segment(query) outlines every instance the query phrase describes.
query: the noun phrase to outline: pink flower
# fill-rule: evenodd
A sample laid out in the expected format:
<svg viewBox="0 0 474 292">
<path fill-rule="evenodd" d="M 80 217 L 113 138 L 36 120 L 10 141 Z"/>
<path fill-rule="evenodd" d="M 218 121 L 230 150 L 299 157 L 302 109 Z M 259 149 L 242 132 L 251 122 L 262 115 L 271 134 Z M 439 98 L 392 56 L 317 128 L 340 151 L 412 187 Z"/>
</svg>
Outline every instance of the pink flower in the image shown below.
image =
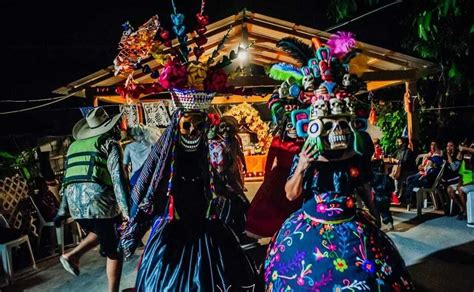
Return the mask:
<svg viewBox="0 0 474 292">
<path fill-rule="evenodd" d="M 322 204 L 318 204 L 316 208 L 318 213 L 325 213 L 327 208 L 326 205 Z"/>
<path fill-rule="evenodd" d="M 332 251 L 336 251 L 337 248 L 335 244 L 331 244 L 328 246 L 328 250 Z"/>
</svg>

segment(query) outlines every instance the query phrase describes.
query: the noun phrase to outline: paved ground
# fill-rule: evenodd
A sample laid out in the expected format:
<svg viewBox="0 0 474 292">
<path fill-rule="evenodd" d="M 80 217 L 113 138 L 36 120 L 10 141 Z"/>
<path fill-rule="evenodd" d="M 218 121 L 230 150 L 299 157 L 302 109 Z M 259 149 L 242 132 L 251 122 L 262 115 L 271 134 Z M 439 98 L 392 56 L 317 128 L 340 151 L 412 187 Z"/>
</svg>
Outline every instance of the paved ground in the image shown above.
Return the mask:
<svg viewBox="0 0 474 292">
<path fill-rule="evenodd" d="M 417 285 L 419 291 L 453 291 L 470 292 L 474 291 L 474 229 L 467 228 L 463 222 L 434 213 L 426 213 L 419 219 L 415 219 L 415 211 L 409 212 L 401 208 L 392 208 L 395 220 L 396 231 L 389 233 L 402 254 Z M 98 250 L 93 250 L 84 256 L 81 265 L 81 276 L 75 277 L 64 271 L 57 258 L 42 262 L 39 266 L 40 271 L 35 274 L 19 280 L 12 286 L 1 289 L 0 291 L 62 291 L 67 292 L 106 291 L 105 259 L 99 256 Z M 125 264 L 121 284 L 122 289 L 133 287 L 136 273 L 135 269 L 138 259 L 138 254 Z M 249 190 L 249 197 L 252 198 L 258 185 L 254 183 L 247 186 Z"/>
</svg>

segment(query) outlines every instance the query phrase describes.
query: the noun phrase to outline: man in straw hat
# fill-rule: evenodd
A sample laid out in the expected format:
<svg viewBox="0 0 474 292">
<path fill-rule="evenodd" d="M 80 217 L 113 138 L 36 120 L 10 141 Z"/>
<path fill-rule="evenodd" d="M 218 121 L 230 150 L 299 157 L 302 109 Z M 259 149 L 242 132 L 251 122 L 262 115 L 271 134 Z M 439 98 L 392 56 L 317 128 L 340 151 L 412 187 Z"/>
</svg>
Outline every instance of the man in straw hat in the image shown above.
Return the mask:
<svg viewBox="0 0 474 292">
<path fill-rule="evenodd" d="M 75 140 L 69 147 L 66 159 L 66 168 L 61 192 L 63 196 L 60 208 L 54 221 L 57 226 L 61 225 L 63 220 L 69 215 L 80 224 L 82 228 L 88 232 L 87 236 L 77 247 L 61 256 L 60 261 L 66 270 L 76 276 L 80 275 L 79 262 L 81 256 L 100 243 L 100 254 L 107 258 L 107 272 L 109 291 L 118 291 L 120 280 L 122 264 L 122 254 L 118 251 L 119 236 L 117 232 L 117 226 L 121 224 L 123 218 L 128 218 L 129 211 L 128 204 L 128 186 L 122 165 L 122 152 L 119 144 L 120 136 L 120 130 L 117 124 L 121 114 L 110 117 L 103 108 L 95 108 L 89 112 L 85 118 L 76 123 L 73 129 L 73 136 Z"/>
</svg>

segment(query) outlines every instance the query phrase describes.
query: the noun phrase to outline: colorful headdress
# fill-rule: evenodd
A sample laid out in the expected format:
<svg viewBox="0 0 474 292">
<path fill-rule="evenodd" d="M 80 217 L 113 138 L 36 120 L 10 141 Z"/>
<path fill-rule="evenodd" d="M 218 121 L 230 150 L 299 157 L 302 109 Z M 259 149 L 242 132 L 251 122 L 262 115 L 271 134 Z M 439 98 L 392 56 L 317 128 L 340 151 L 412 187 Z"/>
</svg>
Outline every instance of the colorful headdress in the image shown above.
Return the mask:
<svg viewBox="0 0 474 292">
<path fill-rule="evenodd" d="M 209 21 L 208 15 L 204 15 L 205 1 L 201 1 L 201 9 L 196 15 L 196 27 L 193 42 L 189 42 L 184 23 L 184 15 L 178 12 L 175 4 L 172 0 L 173 11 L 171 15 L 172 26 L 171 30 L 166 30 L 160 23 L 156 15 L 135 32 L 128 22 L 123 25 L 124 31 L 119 47 L 120 51 L 118 56 L 114 59 L 115 74 L 128 74 L 133 75 L 135 71 L 141 69 L 143 73 L 149 74 L 154 81 L 153 86 L 149 84 L 128 83 L 123 87 L 117 87 L 116 92 L 125 97 L 139 98 L 141 94 L 151 94 L 161 92 L 165 90 L 184 89 L 207 92 L 222 92 L 227 90 L 227 75 L 222 69 L 230 60 L 225 56 L 226 62 L 216 62 L 215 58 L 219 57 L 219 53 L 228 37 L 228 32 L 224 37 L 210 57 L 203 62 L 200 58 L 205 51 L 204 46 L 207 42 L 206 32 Z M 149 64 L 145 64 L 145 59 L 148 63 L 151 56 L 160 67 L 152 70 Z M 178 40 L 178 44 L 173 47 L 172 42 L 173 37 Z M 195 59 L 191 59 L 193 55 Z"/>
<path fill-rule="evenodd" d="M 270 77 L 284 82 L 274 95 L 278 95 L 279 100 L 290 97 L 310 106 L 306 109 L 299 109 L 292 112 L 292 122 L 296 128 L 298 136 L 306 139 L 306 143 L 315 145 L 323 153 L 327 144 L 328 149 L 343 149 L 344 145 L 352 142 L 352 147 L 356 152 L 361 153 L 360 138 L 357 131 L 349 121 L 355 117 L 355 111 L 353 103 L 354 95 L 360 88 L 361 82 L 354 76 L 349 74 L 349 61 L 358 53 L 355 48 L 356 42 L 352 33 L 338 32 L 331 37 L 325 44 L 316 38 L 311 39 L 311 46 L 296 38 L 285 38 L 277 43 L 277 47 L 281 48 L 295 60 L 299 67 L 283 63 L 279 63 L 272 66 L 269 71 Z M 275 101 L 278 97 L 272 97 Z"/>
</svg>

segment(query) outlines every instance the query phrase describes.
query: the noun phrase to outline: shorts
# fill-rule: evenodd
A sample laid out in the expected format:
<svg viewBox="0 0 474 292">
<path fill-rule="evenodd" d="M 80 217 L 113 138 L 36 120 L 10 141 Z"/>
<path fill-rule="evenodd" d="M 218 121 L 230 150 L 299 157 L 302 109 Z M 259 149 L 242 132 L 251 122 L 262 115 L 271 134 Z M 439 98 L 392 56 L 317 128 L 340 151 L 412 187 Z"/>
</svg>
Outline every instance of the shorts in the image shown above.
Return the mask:
<svg viewBox="0 0 474 292">
<path fill-rule="evenodd" d="M 462 191 L 467 194 L 467 193 L 472 192 L 474 192 L 474 184 L 468 184 L 470 185 L 461 186 Z"/>
<path fill-rule="evenodd" d="M 119 253 L 119 238 L 118 228 L 122 222 L 121 215 L 113 218 L 93 219 L 78 219 L 74 220 L 81 226 L 81 228 L 88 232 L 91 232 L 97 235 L 98 241 L 100 245 L 100 252 L 101 256 L 106 257 L 112 258 L 116 257 Z"/>
</svg>

